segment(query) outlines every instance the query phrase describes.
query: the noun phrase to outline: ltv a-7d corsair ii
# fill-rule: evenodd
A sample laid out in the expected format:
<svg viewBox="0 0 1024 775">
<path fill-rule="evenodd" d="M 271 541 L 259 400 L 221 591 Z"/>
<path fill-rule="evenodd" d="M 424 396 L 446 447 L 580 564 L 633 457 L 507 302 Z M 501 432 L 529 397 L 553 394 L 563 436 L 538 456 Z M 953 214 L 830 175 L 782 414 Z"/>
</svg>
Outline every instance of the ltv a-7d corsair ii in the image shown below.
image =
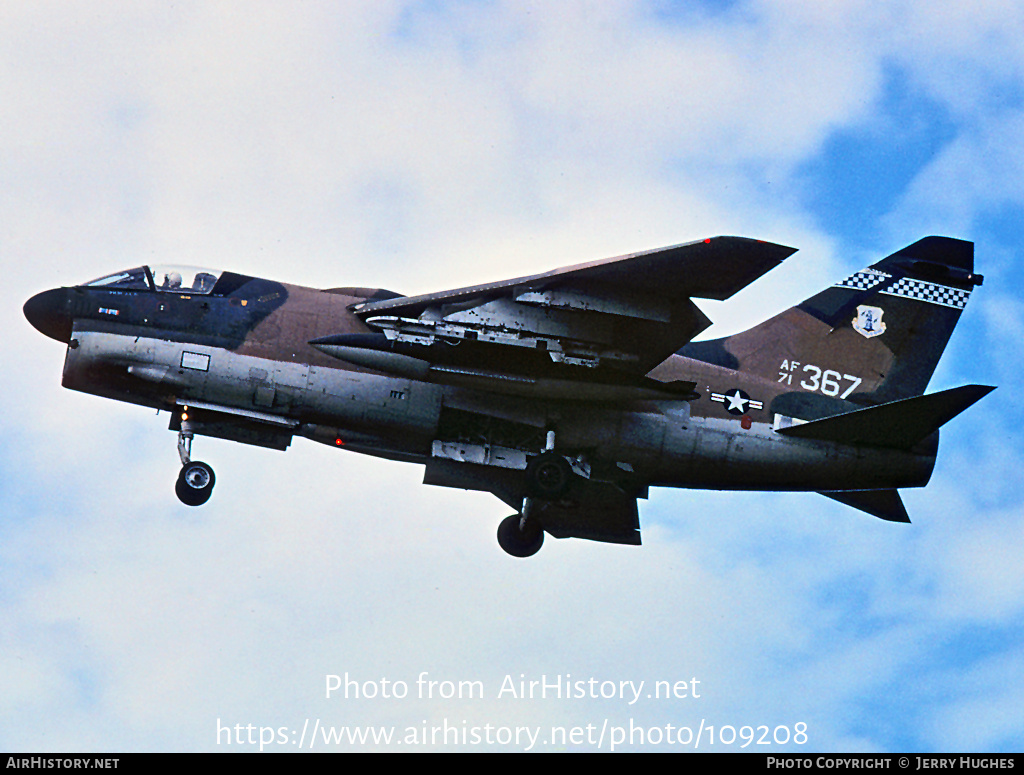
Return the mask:
<svg viewBox="0 0 1024 775">
<path fill-rule="evenodd" d="M 201 434 L 284 451 L 296 434 L 334 447 L 425 466 L 424 483 L 491 492 L 517 512 L 498 526 L 498 543 L 513 556 L 529 556 L 540 548 L 544 534 L 639 545 L 638 501 L 653 486 L 731 490 L 814 491 L 885 520 L 909 522 L 897 488 L 925 486 L 935 464 L 939 428 L 994 388 L 972 384 L 926 395 L 925 388 L 973 289 L 984 279 L 974 273 L 973 242 L 928 236 L 747 331 L 724 339 L 690 342 L 711 323 L 691 299 L 727 299 L 795 252 L 792 248 L 745 238 L 717 237 L 495 283 L 410 297 L 378 289 L 349 287 L 318 290 L 230 272 L 178 267 L 139 266 L 77 286 L 44 291 L 25 303 L 24 314 L 39 331 L 66 344 L 64 387 L 169 411 L 182 462 L 175 492 L 191 507 L 208 501 L 216 479 L 210 465 L 190 459 L 193 437 Z"/>
</svg>

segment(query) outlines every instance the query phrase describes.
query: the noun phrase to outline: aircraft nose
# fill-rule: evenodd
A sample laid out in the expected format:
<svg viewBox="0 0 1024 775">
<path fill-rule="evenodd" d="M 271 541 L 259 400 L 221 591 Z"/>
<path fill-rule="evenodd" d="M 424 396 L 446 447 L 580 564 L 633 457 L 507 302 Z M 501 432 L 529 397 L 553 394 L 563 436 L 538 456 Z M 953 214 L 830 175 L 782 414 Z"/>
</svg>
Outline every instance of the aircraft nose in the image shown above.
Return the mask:
<svg viewBox="0 0 1024 775">
<path fill-rule="evenodd" d="M 72 327 L 72 320 L 69 307 L 70 303 L 68 289 L 60 288 L 42 292 L 32 297 L 24 304 L 23 309 L 25 316 L 32 325 L 43 334 L 56 340 L 66 343 L 70 342 Z"/>
</svg>

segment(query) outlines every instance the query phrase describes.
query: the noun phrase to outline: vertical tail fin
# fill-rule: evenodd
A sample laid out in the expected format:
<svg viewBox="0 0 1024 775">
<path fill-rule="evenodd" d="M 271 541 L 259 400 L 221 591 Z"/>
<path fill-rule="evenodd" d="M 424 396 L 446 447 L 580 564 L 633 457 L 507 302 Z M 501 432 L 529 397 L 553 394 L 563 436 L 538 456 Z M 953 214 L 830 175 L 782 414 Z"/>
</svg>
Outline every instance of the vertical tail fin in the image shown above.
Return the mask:
<svg viewBox="0 0 1024 775">
<path fill-rule="evenodd" d="M 796 390 L 873 405 L 923 394 L 973 288 L 982 284 L 983 276 L 974 274 L 973 243 L 945 237 L 931 236 L 917 241 L 756 327 L 726 339 L 689 346 L 681 354 L 697 357 L 714 350 L 743 370 L 792 386 Z"/>
</svg>

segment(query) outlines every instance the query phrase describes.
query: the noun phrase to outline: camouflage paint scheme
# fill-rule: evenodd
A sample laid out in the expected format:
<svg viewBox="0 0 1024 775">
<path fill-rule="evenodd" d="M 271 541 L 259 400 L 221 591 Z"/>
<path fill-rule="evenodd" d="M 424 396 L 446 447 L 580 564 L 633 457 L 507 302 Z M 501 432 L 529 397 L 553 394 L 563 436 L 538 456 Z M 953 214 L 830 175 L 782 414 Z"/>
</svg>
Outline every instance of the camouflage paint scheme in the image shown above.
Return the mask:
<svg viewBox="0 0 1024 775">
<path fill-rule="evenodd" d="M 984 278 L 973 273 L 973 243 L 929 236 L 746 332 L 725 339 L 690 343 L 710 323 L 691 298 L 727 299 L 795 252 L 792 248 L 736 237 L 717 238 L 585 264 L 524 278 L 415 297 L 369 288 L 312 289 L 238 274 L 196 271 L 193 284 L 180 286 L 181 273 L 141 267 L 82 285 L 43 292 L 25 303 L 25 315 L 38 330 L 68 345 L 62 383 L 68 388 L 169 411 L 184 464 L 175 490 L 189 506 L 206 502 L 215 481 L 208 465 L 191 460 L 191 438 L 203 434 L 284 451 L 296 435 L 343 449 L 425 465 L 425 483 L 491 492 L 517 511 L 498 528 L 501 546 L 518 557 L 538 550 L 545 534 L 639 545 L 638 501 L 651 487 L 816 491 L 886 520 L 909 521 L 897 488 L 925 486 L 936 460 L 939 427 L 993 389 L 973 385 L 922 395 L 971 292 Z"/>
</svg>

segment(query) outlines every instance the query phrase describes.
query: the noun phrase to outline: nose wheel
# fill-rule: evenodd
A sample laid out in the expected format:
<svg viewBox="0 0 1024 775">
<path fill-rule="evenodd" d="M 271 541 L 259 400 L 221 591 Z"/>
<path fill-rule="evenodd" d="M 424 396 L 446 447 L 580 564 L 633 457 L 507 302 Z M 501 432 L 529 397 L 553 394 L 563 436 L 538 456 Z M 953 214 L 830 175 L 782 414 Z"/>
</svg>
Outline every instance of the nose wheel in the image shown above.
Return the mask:
<svg viewBox="0 0 1024 775">
<path fill-rule="evenodd" d="M 215 475 L 212 468 L 208 464 L 198 461 L 191 461 L 182 466 L 175 487 L 175 491 L 179 499 L 185 504 L 191 506 L 198 506 L 204 504 L 210 498 L 215 482 Z"/>
<path fill-rule="evenodd" d="M 178 436 L 178 450 L 182 465 L 175 487 L 175 493 L 181 502 L 190 506 L 198 506 L 207 502 L 211 496 L 215 481 L 215 475 L 212 467 L 203 462 L 190 460 L 191 445 L 194 434 L 187 420 L 184 416 Z"/>
</svg>

